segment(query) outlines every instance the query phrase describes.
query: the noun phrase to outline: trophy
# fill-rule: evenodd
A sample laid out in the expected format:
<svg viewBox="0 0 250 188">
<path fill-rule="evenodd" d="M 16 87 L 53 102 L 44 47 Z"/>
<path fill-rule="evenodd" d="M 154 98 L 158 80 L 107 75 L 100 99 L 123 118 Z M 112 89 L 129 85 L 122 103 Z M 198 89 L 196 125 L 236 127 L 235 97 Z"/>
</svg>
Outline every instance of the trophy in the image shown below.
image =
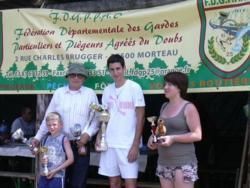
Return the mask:
<svg viewBox="0 0 250 188">
<path fill-rule="evenodd" d="M 150 123 L 151 128 L 151 132 L 153 137 L 153 143 L 157 143 L 156 130 L 156 126 L 155 122 L 157 118 L 157 116 L 149 116 L 151 117 L 147 117 L 147 119 L 151 124 Z"/>
<path fill-rule="evenodd" d="M 167 132 L 167 130 L 165 125 L 165 121 L 163 119 L 159 118 L 157 122 L 157 126 L 155 123 L 155 122 L 157 118 L 156 116 L 150 116 L 152 117 L 147 117 L 147 119 L 151 124 L 151 130 L 153 138 L 153 143 L 157 143 L 159 141 L 158 138 L 158 137 L 163 136 L 165 136 Z"/>
<path fill-rule="evenodd" d="M 24 134 L 21 128 L 17 129 L 12 135 L 12 138 L 15 140 L 21 140 L 21 142 L 29 146 L 30 150 L 34 152 L 37 152 L 38 150 L 38 148 L 32 146 L 31 141 L 31 137 L 28 141 L 28 139 L 24 137 Z"/>
<path fill-rule="evenodd" d="M 71 128 L 70 129 L 72 134 L 76 139 L 78 142 L 80 139 L 81 134 L 83 134 L 89 127 L 90 126 L 93 119 L 95 115 L 95 112 L 99 112 L 103 110 L 102 109 L 100 105 L 93 103 L 91 103 L 89 107 L 90 109 L 90 113 L 87 121 L 83 130 L 82 131 L 81 126 L 80 124 L 76 124 Z M 78 148 L 78 153 L 81 155 L 86 155 L 87 151 L 87 148 L 84 146 L 82 146 Z"/>
<path fill-rule="evenodd" d="M 70 128 L 70 130 L 73 136 L 75 137 L 76 141 L 79 141 L 80 139 L 81 133 L 82 135 L 81 125 L 77 123 L 78 124 L 74 124 L 74 126 Z M 79 147 L 78 150 L 79 154 L 84 155 L 86 154 L 86 150 L 85 146 L 81 146 L 83 147 Z"/>
<path fill-rule="evenodd" d="M 165 121 L 164 120 L 159 118 L 157 122 L 156 132 L 155 130 L 156 136 L 157 138 L 161 136 L 165 136 L 167 132 L 166 126 L 165 125 Z"/>
<path fill-rule="evenodd" d="M 100 141 L 101 142 L 97 143 L 96 147 L 96 151 L 105 151 L 109 148 L 108 147 L 105 137 L 106 137 L 106 132 L 107 124 L 110 118 L 110 113 L 109 115 L 108 111 L 103 108 L 103 109 L 100 113 L 98 118 L 101 123 L 101 127 L 100 132 L 98 135 L 98 136 L 100 135 L 101 136 Z"/>
<path fill-rule="evenodd" d="M 70 130 L 72 134 L 76 139 L 76 140 L 80 140 L 81 132 L 81 125 L 79 124 L 74 124 L 74 126 L 70 128 Z"/>
<path fill-rule="evenodd" d="M 39 152 L 40 150 L 40 152 L 42 155 L 42 157 L 45 162 L 43 164 L 43 173 L 46 177 L 47 176 L 49 172 L 48 168 L 47 164 L 48 166 L 48 148 L 44 146 L 41 146 Z"/>
</svg>

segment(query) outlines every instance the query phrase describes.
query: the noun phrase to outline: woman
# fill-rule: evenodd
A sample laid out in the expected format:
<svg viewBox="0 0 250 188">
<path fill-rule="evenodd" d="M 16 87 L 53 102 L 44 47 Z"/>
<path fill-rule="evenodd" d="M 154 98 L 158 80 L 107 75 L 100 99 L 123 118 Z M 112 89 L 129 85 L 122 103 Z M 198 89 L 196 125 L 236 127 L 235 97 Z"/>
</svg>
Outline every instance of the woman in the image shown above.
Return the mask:
<svg viewBox="0 0 250 188">
<path fill-rule="evenodd" d="M 199 115 L 195 105 L 184 99 L 188 88 L 188 79 L 186 75 L 180 72 L 171 72 L 164 76 L 165 83 L 164 88 L 165 97 L 169 99 L 169 102 L 164 103 L 161 108 L 159 118 L 163 120 L 167 130 L 166 135 L 158 138 L 156 143 L 153 142 L 153 136 L 151 135 L 148 141 L 148 147 L 151 149 L 158 149 L 158 163 L 156 171 L 156 175 L 159 177 L 162 188 L 194 188 L 194 182 L 198 179 L 197 172 L 197 161 L 193 142 L 200 141 L 202 137 L 202 135 Z"/>
</svg>

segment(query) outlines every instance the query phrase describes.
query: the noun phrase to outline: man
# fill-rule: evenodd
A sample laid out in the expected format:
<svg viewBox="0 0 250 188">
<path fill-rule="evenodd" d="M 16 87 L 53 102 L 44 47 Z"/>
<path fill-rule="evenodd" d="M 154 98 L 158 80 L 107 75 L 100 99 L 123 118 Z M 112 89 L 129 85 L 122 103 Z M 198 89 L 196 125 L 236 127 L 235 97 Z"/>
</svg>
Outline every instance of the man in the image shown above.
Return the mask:
<svg viewBox="0 0 250 188">
<path fill-rule="evenodd" d="M 138 175 L 138 164 L 139 148 L 141 141 L 141 137 L 144 121 L 144 109 L 145 103 L 143 93 L 141 87 L 133 81 L 126 79 L 124 75 L 126 69 L 124 60 L 122 56 L 116 54 L 110 56 L 107 61 L 107 66 L 111 76 L 115 82 L 106 87 L 103 92 L 102 101 L 103 106 L 106 106 L 110 114 L 110 118 L 107 126 L 106 135 L 106 139 L 108 147 L 107 151 L 101 153 L 99 174 L 109 177 L 110 187 L 113 188 L 121 188 L 121 178 L 125 179 L 125 184 L 126 188 L 136 188 L 136 184 Z M 99 146 L 99 139 L 97 139 L 96 145 Z"/>
<path fill-rule="evenodd" d="M 86 124 L 90 117 L 90 111 L 91 111 L 89 107 L 92 102 L 98 104 L 98 100 L 96 95 L 94 91 L 87 87 L 83 86 L 83 84 L 88 75 L 82 64 L 77 63 L 73 63 L 69 65 L 69 67 L 65 77 L 68 79 L 68 86 L 61 87 L 56 90 L 46 111 L 45 117 L 50 112 L 58 112 L 62 116 L 63 124 L 64 124 L 63 129 L 64 134 L 69 138 L 73 152 L 74 156 L 74 162 L 71 166 L 66 169 L 66 180 L 65 178 L 67 188 L 86 188 L 86 181 L 88 173 L 89 164 L 90 156 L 89 146 L 88 142 L 93 135 L 98 131 L 97 121 L 95 116 L 88 128 Z M 45 124 L 44 119 L 37 133 L 33 142 L 36 146 L 41 139 L 48 131 Z M 74 136 L 72 130 L 76 125 L 81 127 L 82 133 L 79 142 Z M 82 155 L 78 153 L 78 149 L 83 147 L 84 145 L 87 149 L 87 155 Z"/>
<path fill-rule="evenodd" d="M 30 107 L 26 107 L 26 106 L 21 109 L 21 116 L 15 119 L 12 124 L 11 127 L 11 134 L 13 134 L 17 129 L 21 128 L 24 134 L 24 137 L 28 139 L 33 136 L 35 135 L 35 121 L 33 121 L 32 116 L 32 112 Z"/>
</svg>

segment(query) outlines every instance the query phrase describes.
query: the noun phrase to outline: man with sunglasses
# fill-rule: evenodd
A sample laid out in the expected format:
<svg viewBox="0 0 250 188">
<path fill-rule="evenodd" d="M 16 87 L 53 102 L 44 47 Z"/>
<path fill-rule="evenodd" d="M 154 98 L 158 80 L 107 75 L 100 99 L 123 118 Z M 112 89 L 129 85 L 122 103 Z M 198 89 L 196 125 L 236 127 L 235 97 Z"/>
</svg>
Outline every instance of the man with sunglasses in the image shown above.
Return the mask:
<svg viewBox="0 0 250 188">
<path fill-rule="evenodd" d="M 59 88 L 55 91 L 50 103 L 46 111 L 45 117 L 50 112 L 58 112 L 62 116 L 63 124 L 63 131 L 70 141 L 74 156 L 74 163 L 66 169 L 66 175 L 65 180 L 66 184 L 66 188 L 87 188 L 86 181 L 88 172 L 90 157 L 89 143 L 88 142 L 93 135 L 95 135 L 98 130 L 97 120 L 95 117 L 92 121 L 90 126 L 86 128 L 86 122 L 88 121 L 90 113 L 90 109 L 89 107 L 92 102 L 98 104 L 98 100 L 94 90 L 82 85 L 88 76 L 87 71 L 84 69 L 83 64 L 75 63 L 71 63 L 66 74 L 66 78 L 68 79 L 68 85 L 63 87 Z M 48 131 L 44 119 L 33 141 L 33 145 L 37 145 L 41 139 Z M 76 140 L 74 136 L 71 131 L 74 126 L 80 124 L 82 132 L 80 140 Z M 77 151 L 81 148 L 84 146 L 87 152 L 84 156 Z"/>
</svg>

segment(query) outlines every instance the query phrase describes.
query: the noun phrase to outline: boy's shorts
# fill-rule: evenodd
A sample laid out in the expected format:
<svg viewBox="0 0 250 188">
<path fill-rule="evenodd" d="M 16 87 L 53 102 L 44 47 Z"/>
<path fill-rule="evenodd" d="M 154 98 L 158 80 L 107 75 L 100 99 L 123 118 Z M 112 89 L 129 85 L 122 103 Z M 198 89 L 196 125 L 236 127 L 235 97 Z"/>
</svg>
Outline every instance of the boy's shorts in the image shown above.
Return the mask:
<svg viewBox="0 0 250 188">
<path fill-rule="evenodd" d="M 64 178 L 62 177 L 54 177 L 51 179 L 49 179 L 45 176 L 40 176 L 38 184 L 38 188 L 64 188 Z"/>
<path fill-rule="evenodd" d="M 129 162 L 127 157 L 128 155 L 129 149 L 122 149 L 110 148 L 106 151 L 101 153 L 101 155 L 99 169 L 98 173 L 105 176 L 111 177 L 120 176 L 125 179 L 136 179 L 138 176 L 138 160 L 135 161 L 131 163 Z"/>
</svg>

